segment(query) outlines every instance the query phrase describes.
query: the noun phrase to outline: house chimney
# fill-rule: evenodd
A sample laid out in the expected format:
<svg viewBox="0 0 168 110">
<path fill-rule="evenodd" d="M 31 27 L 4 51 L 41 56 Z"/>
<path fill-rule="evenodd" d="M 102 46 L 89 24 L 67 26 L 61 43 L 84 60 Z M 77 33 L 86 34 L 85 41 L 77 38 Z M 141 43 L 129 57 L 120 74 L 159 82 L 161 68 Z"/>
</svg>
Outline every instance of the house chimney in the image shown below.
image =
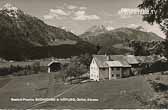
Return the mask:
<svg viewBox="0 0 168 110">
<path fill-rule="evenodd" d="M 110 59 L 110 56 L 108 55 L 106 55 L 107 61 L 111 60 Z"/>
<path fill-rule="evenodd" d="M 108 62 L 110 60 L 110 56 L 105 53 L 106 59 Z"/>
</svg>

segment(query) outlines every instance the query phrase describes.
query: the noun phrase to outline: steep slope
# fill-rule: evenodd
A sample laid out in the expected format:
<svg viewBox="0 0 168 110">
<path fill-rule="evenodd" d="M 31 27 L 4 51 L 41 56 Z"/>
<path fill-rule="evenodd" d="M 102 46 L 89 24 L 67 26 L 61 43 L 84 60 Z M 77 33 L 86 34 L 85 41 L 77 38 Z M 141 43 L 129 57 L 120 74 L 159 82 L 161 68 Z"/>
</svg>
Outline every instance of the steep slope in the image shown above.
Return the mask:
<svg viewBox="0 0 168 110">
<path fill-rule="evenodd" d="M 90 36 L 96 36 L 100 34 L 104 33 L 108 31 L 105 26 L 101 25 L 95 25 L 93 26 L 86 31 L 86 32 L 79 36 L 81 37 L 81 38 L 87 41 L 89 41 L 88 38 L 89 40 Z"/>
<path fill-rule="evenodd" d="M 11 59 L 10 58 L 12 57 L 20 59 L 21 55 L 22 57 L 30 57 L 25 55 L 29 54 L 30 53 L 23 52 L 26 48 L 26 50 L 30 50 L 29 48 L 34 49 L 35 47 L 39 48 L 39 47 L 43 48 L 43 46 L 50 48 L 50 47 L 54 47 L 62 45 L 67 45 L 72 47 L 72 49 L 77 45 L 83 48 L 78 49 L 74 49 L 73 51 L 78 51 L 79 55 L 84 49 L 86 53 L 87 51 L 85 48 L 85 44 L 87 49 L 88 47 L 88 51 L 93 50 L 94 50 L 92 45 L 88 43 L 83 41 L 77 36 L 72 33 L 56 27 L 50 26 L 46 24 L 41 20 L 35 17 L 33 17 L 25 13 L 21 10 L 9 4 L 7 4 L 2 8 L 0 10 L 0 56 Z M 72 50 L 66 50 L 68 48 L 63 48 L 64 46 L 60 46 L 63 47 L 59 50 L 63 51 L 67 51 L 63 53 L 65 53 Z M 43 53 L 47 52 L 47 50 L 42 49 Z M 52 55 L 51 53 L 51 56 L 57 56 L 57 54 Z M 57 48 L 56 50 L 54 50 L 57 51 L 58 54 L 58 52 Z M 24 56 L 23 55 L 23 53 L 25 53 Z M 49 56 L 44 56 L 47 57 Z"/>
<path fill-rule="evenodd" d="M 15 41 L 20 42 L 19 40 L 23 40 L 21 42 L 26 42 L 30 44 L 36 46 L 51 45 L 57 45 L 57 42 L 55 41 L 62 41 L 66 40 L 75 41 L 79 40 L 79 38 L 73 34 L 69 32 L 67 32 L 62 29 L 50 26 L 46 24 L 42 21 L 37 18 L 24 13 L 24 12 L 17 8 L 9 4 L 6 4 L 0 11 L 0 31 L 1 35 L 0 38 L 3 39 L 3 38 L 8 39 L 17 40 Z"/>
</svg>

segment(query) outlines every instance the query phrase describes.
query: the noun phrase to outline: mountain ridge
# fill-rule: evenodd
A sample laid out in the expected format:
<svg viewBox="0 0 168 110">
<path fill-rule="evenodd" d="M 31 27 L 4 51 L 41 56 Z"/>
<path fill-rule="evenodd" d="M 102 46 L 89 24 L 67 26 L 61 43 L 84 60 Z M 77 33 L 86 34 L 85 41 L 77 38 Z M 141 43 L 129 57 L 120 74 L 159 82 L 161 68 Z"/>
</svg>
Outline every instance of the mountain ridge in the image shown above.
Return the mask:
<svg viewBox="0 0 168 110">
<path fill-rule="evenodd" d="M 49 52 L 46 49 L 51 48 L 50 51 L 64 51 L 66 52 L 62 52 L 68 55 L 65 55 L 71 57 L 71 55 L 78 55 L 88 51 L 91 52 L 91 51 L 95 51 L 95 49 L 93 45 L 85 41 L 84 41 L 76 35 L 63 29 L 46 24 L 41 20 L 36 17 L 34 17 L 13 6 L 9 4 L 8 4 L 4 6 L 6 7 L 1 8 L 0 13 L 0 57 L 6 57 L 10 59 L 12 58 L 15 59 L 23 59 L 32 58 L 33 55 L 31 55 L 27 52 L 24 52 L 24 50 L 28 50 L 33 49 L 38 50 L 40 47 L 44 49 L 43 50 L 39 50 L 43 53 Z M 56 53 L 50 52 L 48 53 L 51 53 L 50 56 L 61 57 L 58 52 Z M 72 51 L 73 48 L 75 48 L 73 51 L 78 54 L 71 54 L 67 51 Z M 70 50 L 66 47 L 71 46 Z M 47 47 L 49 48 L 43 48 L 43 46 Z M 76 47 L 74 46 L 79 46 L 80 48 Z M 47 55 L 43 57 L 48 57 L 48 55 Z M 66 46 L 61 46 L 64 45 Z M 38 49 L 35 48 L 37 47 Z"/>
<path fill-rule="evenodd" d="M 116 37 L 115 38 L 117 39 L 122 36 L 122 39 L 120 40 L 124 39 L 133 40 L 148 41 L 155 40 L 160 41 L 158 40 L 162 40 L 164 39 L 152 32 L 148 32 L 142 31 L 145 29 L 141 26 L 137 27 L 136 29 L 125 27 L 117 28 L 109 31 L 107 30 L 103 31 L 105 30 L 102 30 L 101 33 L 89 31 L 84 32 L 83 34 L 79 35 L 80 37 L 81 38 L 89 42 L 93 43 L 95 43 L 89 40 L 91 39 L 98 38 L 98 37 L 102 36 L 106 37 L 104 36 L 110 36 L 112 38 Z M 125 38 L 124 36 L 125 34 Z M 94 26 L 93 27 L 94 29 Z"/>
<path fill-rule="evenodd" d="M 110 55 L 112 53 L 117 54 L 124 54 L 128 52 L 129 54 L 132 53 L 133 50 L 129 46 L 130 41 L 134 40 L 137 41 L 160 41 L 165 40 L 154 33 L 150 32 L 145 32 L 141 30 L 142 28 L 142 27 L 135 29 L 130 28 L 126 27 L 123 27 L 121 28 L 114 29 L 110 31 L 106 31 L 102 33 L 93 32 L 89 32 L 87 31 L 84 33 L 80 35 L 80 39 L 81 38 L 86 41 L 93 44 L 98 46 L 100 49 L 98 53 L 101 54 L 105 54 L 109 52 Z M 118 50 L 117 51 L 117 52 L 114 51 Z"/>
</svg>

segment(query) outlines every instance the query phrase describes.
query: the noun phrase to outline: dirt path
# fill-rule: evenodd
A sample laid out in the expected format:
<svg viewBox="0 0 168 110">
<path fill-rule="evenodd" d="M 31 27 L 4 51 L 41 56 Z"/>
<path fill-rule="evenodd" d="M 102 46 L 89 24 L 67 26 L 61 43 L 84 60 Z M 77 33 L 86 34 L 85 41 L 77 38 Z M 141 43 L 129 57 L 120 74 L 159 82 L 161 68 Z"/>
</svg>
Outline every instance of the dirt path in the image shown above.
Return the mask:
<svg viewBox="0 0 168 110">
<path fill-rule="evenodd" d="M 55 79 L 56 80 L 54 77 L 54 73 L 48 73 L 50 74 L 49 77 L 48 89 L 47 93 L 47 97 L 51 97 L 54 96 L 55 86 L 55 81 L 56 83 Z"/>
<path fill-rule="evenodd" d="M 53 97 L 56 98 L 57 98 L 63 95 L 68 92 L 74 88 L 78 86 L 79 85 L 76 85 L 72 86 L 72 87 L 67 89 L 55 96 Z M 42 101 L 44 102 L 40 102 L 33 105 L 29 107 L 25 108 L 26 109 L 32 109 L 38 107 L 43 104 L 47 103 L 49 101 Z"/>
<path fill-rule="evenodd" d="M 0 78 L 0 88 L 4 87 L 7 83 L 8 84 L 11 79 L 7 76 L 8 77 L 4 77 Z"/>
</svg>

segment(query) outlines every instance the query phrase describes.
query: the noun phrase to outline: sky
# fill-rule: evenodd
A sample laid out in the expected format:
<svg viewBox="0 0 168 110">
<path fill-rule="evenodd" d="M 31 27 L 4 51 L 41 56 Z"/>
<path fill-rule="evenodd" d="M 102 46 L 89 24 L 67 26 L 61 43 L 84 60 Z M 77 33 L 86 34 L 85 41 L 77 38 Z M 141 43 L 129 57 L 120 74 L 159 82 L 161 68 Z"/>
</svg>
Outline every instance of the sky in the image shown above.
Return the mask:
<svg viewBox="0 0 168 110">
<path fill-rule="evenodd" d="M 130 9 L 134 9 L 143 1 L 141 0 L 0 0 L 0 6 L 1 8 L 4 4 L 9 3 L 31 15 L 39 18 L 45 22 L 45 23 L 58 27 L 64 27 L 78 35 L 83 33 L 84 32 L 89 28 L 95 25 L 104 25 L 108 27 L 109 29 L 113 29 L 123 27 L 133 27 L 142 26 L 144 27 L 146 31 L 151 31 L 161 36 L 161 37 L 165 37 L 163 33 L 161 32 L 159 27 L 157 24 L 151 25 L 150 25 L 146 22 L 142 21 L 142 15 L 121 16 L 120 11 L 124 8 Z"/>
</svg>

